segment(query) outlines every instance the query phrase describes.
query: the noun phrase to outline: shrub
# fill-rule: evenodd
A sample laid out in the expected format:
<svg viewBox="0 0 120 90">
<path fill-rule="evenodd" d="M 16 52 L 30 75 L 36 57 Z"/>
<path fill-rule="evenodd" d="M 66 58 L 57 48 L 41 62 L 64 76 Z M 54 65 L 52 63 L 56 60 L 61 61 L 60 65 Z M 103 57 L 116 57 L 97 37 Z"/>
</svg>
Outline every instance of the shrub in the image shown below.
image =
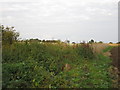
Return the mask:
<svg viewBox="0 0 120 90">
<path fill-rule="evenodd" d="M 51 81 L 51 76 L 49 72 L 45 70 L 45 68 L 41 66 L 38 66 L 40 65 L 36 62 L 32 60 L 28 60 L 30 61 L 25 61 L 20 63 L 8 64 L 3 64 L 3 88 L 20 88 L 24 87 L 22 88 L 33 87 L 42 87 L 44 83 L 47 83 L 42 81 Z"/>
<path fill-rule="evenodd" d="M 77 49 L 78 56 L 79 55 L 84 58 L 89 59 L 93 59 L 95 56 L 92 49 L 89 45 L 90 44 L 83 44 L 79 45 L 76 49 Z"/>
</svg>

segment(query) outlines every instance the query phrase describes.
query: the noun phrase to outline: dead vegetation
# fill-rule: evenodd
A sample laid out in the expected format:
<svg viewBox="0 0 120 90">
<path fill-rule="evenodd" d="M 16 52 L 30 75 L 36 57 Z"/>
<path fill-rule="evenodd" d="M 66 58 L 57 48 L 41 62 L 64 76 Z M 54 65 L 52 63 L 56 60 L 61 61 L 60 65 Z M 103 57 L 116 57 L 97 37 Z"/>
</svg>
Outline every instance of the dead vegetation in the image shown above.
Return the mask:
<svg viewBox="0 0 120 90">
<path fill-rule="evenodd" d="M 72 69 L 70 68 L 72 68 L 70 64 L 65 64 L 62 68 L 63 71 L 68 71 Z"/>
<path fill-rule="evenodd" d="M 92 44 L 91 45 L 91 46 L 93 50 L 94 53 L 102 53 L 102 51 L 110 45 L 103 43 L 94 43 Z"/>
</svg>

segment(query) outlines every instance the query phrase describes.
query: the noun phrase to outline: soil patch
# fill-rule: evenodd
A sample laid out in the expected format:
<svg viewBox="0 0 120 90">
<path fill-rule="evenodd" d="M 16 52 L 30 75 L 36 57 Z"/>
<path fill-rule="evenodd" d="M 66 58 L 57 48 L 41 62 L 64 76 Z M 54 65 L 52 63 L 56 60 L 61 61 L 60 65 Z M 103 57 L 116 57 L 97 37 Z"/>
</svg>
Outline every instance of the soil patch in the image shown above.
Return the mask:
<svg viewBox="0 0 120 90">
<path fill-rule="evenodd" d="M 118 85 L 116 86 L 120 88 L 120 47 L 118 46 L 119 47 L 115 47 L 109 52 L 111 52 L 111 56 L 110 56 L 112 59 L 112 64 L 114 67 L 112 71 L 114 72 L 112 73 L 116 78 L 115 80 L 115 77 L 113 81 L 115 81 L 114 85 L 116 87 L 115 85 Z"/>
<path fill-rule="evenodd" d="M 115 47 L 109 52 L 111 52 L 111 56 L 110 56 L 112 59 L 112 65 L 118 68 L 120 72 L 120 47 Z"/>
</svg>

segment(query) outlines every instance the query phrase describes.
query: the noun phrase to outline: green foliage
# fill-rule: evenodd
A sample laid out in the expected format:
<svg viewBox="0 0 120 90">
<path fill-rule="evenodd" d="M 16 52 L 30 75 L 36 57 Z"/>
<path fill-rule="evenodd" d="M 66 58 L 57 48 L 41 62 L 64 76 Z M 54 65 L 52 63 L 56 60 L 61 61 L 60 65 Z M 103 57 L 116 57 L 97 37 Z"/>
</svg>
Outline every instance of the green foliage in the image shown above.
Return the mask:
<svg viewBox="0 0 120 90">
<path fill-rule="evenodd" d="M 99 41 L 98 43 L 103 43 L 103 41 Z"/>
<path fill-rule="evenodd" d="M 19 38 L 19 33 L 15 31 L 14 27 L 5 27 L 2 25 L 0 25 L 0 31 L 2 31 L 2 44 L 4 45 L 8 44 L 12 44 L 16 41 L 17 41 L 18 36 Z"/>
<path fill-rule="evenodd" d="M 91 59 L 95 58 L 95 56 L 92 49 L 89 45 L 90 44 L 80 44 L 82 45 L 78 45 L 80 46 L 76 48 L 77 50 L 77 52 L 82 58 Z"/>
<path fill-rule="evenodd" d="M 22 42 L 18 42 L 8 46 L 3 46 L 3 66 L 2 64 L 3 70 L 3 80 L 2 84 L 4 88 L 54 88 L 110 88 L 111 86 L 111 79 L 108 72 L 109 64 L 111 61 L 110 59 L 102 55 L 98 55 L 97 58 L 94 55 L 91 48 L 86 44 L 84 44 L 75 48 L 66 44 L 60 44 L 40 43 L 36 42 L 28 43 Z M 67 71 L 62 70 L 63 66 L 67 63 L 72 67 L 71 70 Z"/>
<path fill-rule="evenodd" d="M 82 60 L 81 63 L 80 63 L 74 67 L 75 68 L 69 71 L 70 72 L 65 72 L 65 71 L 60 73 L 56 76 L 55 77 L 53 83 L 52 82 L 51 87 L 56 88 L 110 88 L 111 86 L 111 79 L 109 73 L 107 69 L 108 69 L 109 65 L 107 65 L 109 60 L 110 59 L 105 59 L 108 61 L 104 63 L 104 60 L 102 61 L 103 60 L 99 61 L 100 60 L 96 61 L 91 61 L 93 62 L 86 60 Z"/>
<path fill-rule="evenodd" d="M 27 61 L 19 63 L 7 64 L 3 64 L 3 89 L 4 87 L 9 88 L 14 88 L 12 87 L 16 88 L 27 87 L 25 88 L 36 87 L 41 87 L 43 83 L 43 79 L 44 80 L 50 81 L 50 76 L 51 76 L 48 71 L 46 71 L 43 67 L 38 64 L 40 63 L 33 61 L 35 60 L 31 60 Z"/>
<path fill-rule="evenodd" d="M 109 46 L 103 50 L 103 52 L 107 52 L 111 50 L 113 47 L 114 46 Z"/>
</svg>

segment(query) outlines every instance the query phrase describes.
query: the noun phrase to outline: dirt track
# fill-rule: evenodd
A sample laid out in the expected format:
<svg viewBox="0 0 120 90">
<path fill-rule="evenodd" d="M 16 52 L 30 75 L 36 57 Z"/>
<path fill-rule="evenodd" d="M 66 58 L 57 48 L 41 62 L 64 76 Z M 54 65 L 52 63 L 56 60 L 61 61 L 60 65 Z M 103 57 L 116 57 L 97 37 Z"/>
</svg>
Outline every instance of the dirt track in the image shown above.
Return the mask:
<svg viewBox="0 0 120 90">
<path fill-rule="evenodd" d="M 109 52 L 111 52 L 112 64 L 114 66 L 118 68 L 120 72 L 120 54 L 119 56 L 120 51 L 120 47 L 115 47 Z"/>
<path fill-rule="evenodd" d="M 116 73 L 116 69 L 113 70 L 114 73 L 113 74 L 116 75 L 117 78 L 113 80 L 117 82 L 113 84 L 113 86 L 118 87 L 120 88 L 120 47 L 115 47 L 110 51 L 111 52 L 111 56 L 110 56 L 112 58 L 112 65 L 117 68 L 118 71 L 117 71 L 117 73 Z M 116 75 L 116 74 L 118 74 Z M 118 76 L 117 75 L 118 75 Z M 117 85 L 117 86 L 116 86 Z"/>
</svg>

